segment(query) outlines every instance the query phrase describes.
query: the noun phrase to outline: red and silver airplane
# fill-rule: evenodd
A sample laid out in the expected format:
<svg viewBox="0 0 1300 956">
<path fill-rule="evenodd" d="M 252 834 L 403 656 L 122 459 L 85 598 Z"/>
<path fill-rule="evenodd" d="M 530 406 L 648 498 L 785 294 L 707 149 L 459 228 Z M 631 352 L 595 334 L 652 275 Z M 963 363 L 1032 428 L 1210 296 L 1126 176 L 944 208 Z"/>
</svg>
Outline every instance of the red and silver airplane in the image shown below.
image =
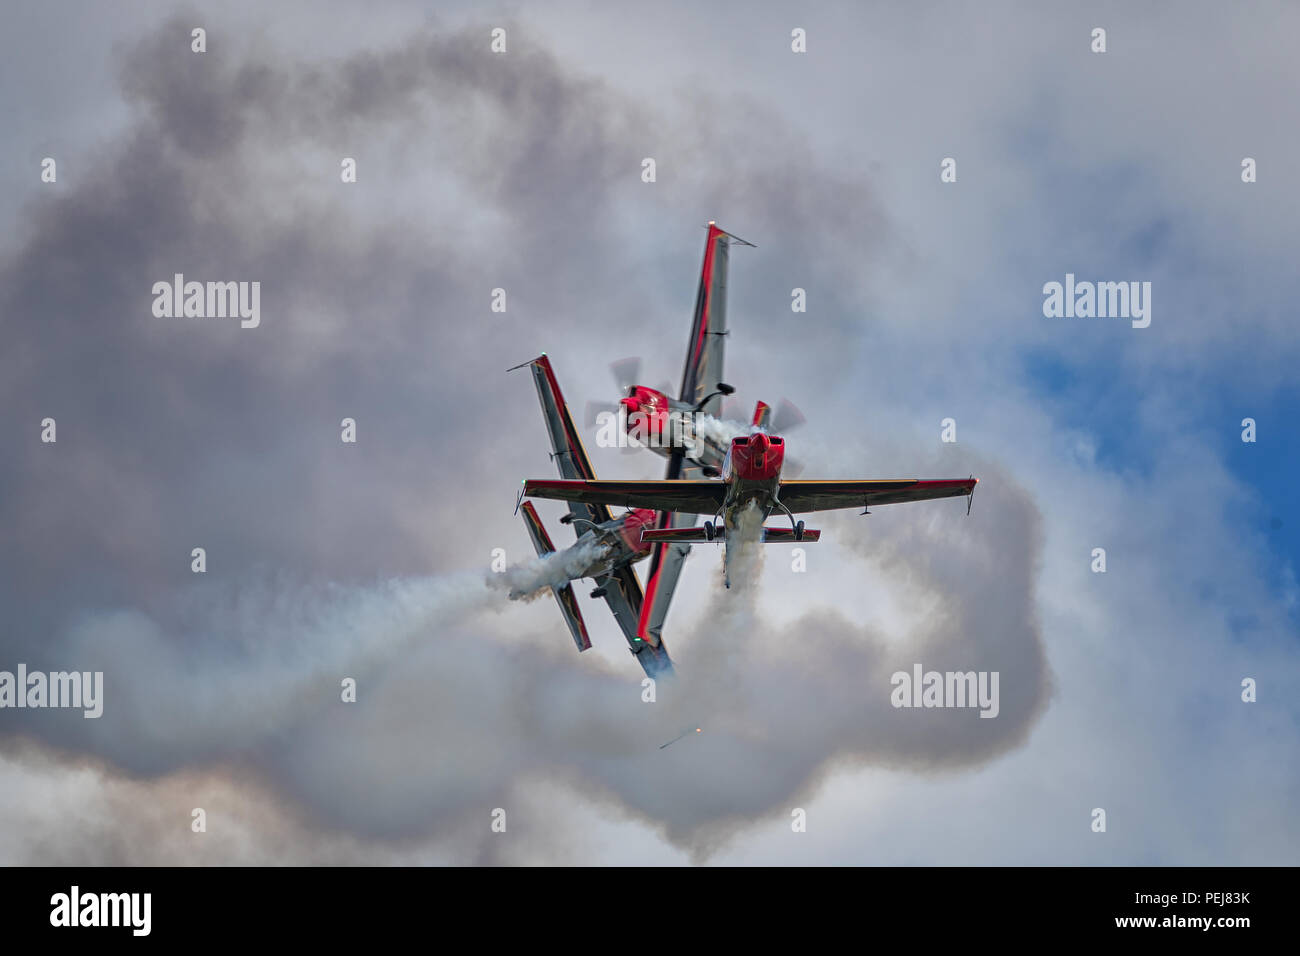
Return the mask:
<svg viewBox="0 0 1300 956">
<path fill-rule="evenodd" d="M 728 443 L 698 426 L 712 421 L 725 428 L 721 415 L 723 397 L 735 391 L 723 381 L 724 347 L 728 332 L 726 315 L 729 251 L 732 244 L 753 246 L 718 227 L 714 221 L 709 223 L 678 399 L 672 401 L 663 391 L 632 384 L 621 401 L 619 420 L 637 444 L 646 444 L 668 458 L 665 480 L 690 480 L 720 475 Z M 662 632 L 683 563 L 691 550 L 688 540 L 651 539 L 653 548 L 645 597 L 636 633 L 645 642 L 661 642 Z M 688 529 L 696 524 L 694 515 L 664 511 L 656 524 L 657 530 Z M 759 402 L 753 420 L 755 425 L 766 426 L 770 423 L 770 409 Z M 678 427 L 684 420 L 691 424 L 689 433 Z M 790 424 L 797 424 L 802 418 L 795 413 Z M 689 436 L 689 443 L 677 440 Z"/>
<path fill-rule="evenodd" d="M 659 637 L 681 566 L 693 542 L 733 539 L 741 509 L 756 504 L 765 520 L 776 509 L 789 515 L 793 529 L 763 529 L 762 540 L 817 540 L 819 532 L 805 530 L 795 513 L 863 506 L 917 500 L 972 495 L 977 479 L 955 480 L 820 481 L 780 480 L 785 451 L 783 438 L 763 431 L 771 423 L 769 406 L 759 402 L 753 420 L 753 434 L 732 437 L 724 458 L 717 441 L 693 428 L 694 442 L 681 442 L 673 417 L 706 415 L 718 420 L 722 397 L 735 391 L 722 380 L 726 316 L 726 290 L 730 244 L 751 245 L 710 222 L 679 399 L 672 401 L 661 391 L 634 384 L 621 402 L 624 426 L 640 444 L 647 444 L 669 458 L 666 480 L 618 482 L 588 480 L 526 481 L 524 495 L 660 511 L 657 527 L 643 530 L 642 539 L 655 547 L 637 635 L 644 641 Z M 694 515 L 713 515 L 703 528 L 694 528 Z M 721 515 L 723 528 L 714 522 Z"/>
<path fill-rule="evenodd" d="M 657 517 L 653 510 L 633 509 L 615 519 L 605 504 L 574 502 L 560 523 L 572 525 L 578 539 L 565 553 L 592 556 L 569 568 L 574 580 L 593 577 L 597 584 L 590 596 L 604 598 L 623 632 L 630 649 L 648 675 L 654 678 L 672 672 L 672 662 L 658 634 L 643 637 L 637 633 L 645 599 L 633 565 L 651 554 L 652 544 L 642 542 L 642 530 L 654 526 Z M 563 478 L 582 481 L 596 479 L 593 469 L 562 394 L 548 358 L 544 355 L 514 368 L 531 367 L 551 443 L 552 455 Z M 552 589 L 580 653 L 592 646 L 571 582 Z M 531 502 L 522 502 L 523 519 L 535 548 L 541 558 L 557 552 Z M 556 558 L 564 567 L 565 555 Z"/>
<path fill-rule="evenodd" d="M 667 457 L 666 479 L 694 478 L 719 474 L 725 454 L 725 442 L 692 430 L 697 413 L 720 422 L 721 399 L 735 390 L 722 382 L 726 315 L 726 290 L 730 244 L 753 245 L 709 223 L 679 399 L 672 401 L 660 390 L 632 384 L 619 406 L 618 421 L 636 444 L 648 445 Z M 567 523 L 582 521 L 589 533 L 600 527 L 616 559 L 607 566 L 588 568 L 582 576 L 597 577 L 598 586 L 591 594 L 605 597 L 634 654 L 651 676 L 672 668 L 662 637 L 662 631 L 682 565 L 691 548 L 687 542 L 661 541 L 643 544 L 638 533 L 656 518 L 652 511 L 641 509 L 614 520 L 606 507 L 572 503 Z M 552 454 L 564 479 L 596 479 L 546 356 L 530 362 L 552 445 Z M 554 591 L 580 652 L 591 645 L 571 585 Z M 555 550 L 532 505 L 523 503 L 525 521 L 539 556 Z M 652 553 L 648 590 L 643 595 L 632 564 Z M 689 527 L 695 519 L 665 512 L 656 520 L 660 528 Z M 771 420 L 770 407 L 759 402 L 753 424 L 766 426 Z M 802 418 L 795 412 L 786 415 L 796 425 Z M 670 443 L 684 434 L 694 441 Z"/>
<path fill-rule="evenodd" d="M 755 507 L 764 521 L 776 510 L 790 517 L 791 528 L 762 528 L 759 539 L 766 542 L 817 541 L 821 532 L 807 528 L 794 515 L 863 506 L 863 514 L 870 514 L 869 506 L 972 495 L 978 479 L 781 480 L 786 445 L 781 437 L 760 432 L 733 439 L 719 479 L 626 481 L 614 480 L 526 480 L 523 495 L 581 503 L 649 509 L 669 514 L 714 515 L 703 527 L 661 527 L 642 530 L 642 542 L 696 543 L 721 540 L 724 545 L 724 573 L 729 563 L 730 545 L 735 538 L 743 511 Z"/>
<path fill-rule="evenodd" d="M 722 419 L 722 398 L 734 394 L 734 388 L 722 381 L 726 324 L 726 301 L 730 245 L 754 246 L 710 222 L 679 396 L 673 400 L 661 389 L 635 384 L 628 385 L 615 414 L 594 422 L 608 428 L 616 423 L 636 447 L 648 447 L 670 460 L 681 457 L 683 474 L 668 477 L 689 477 L 696 473 L 710 477 L 718 476 L 731 438 L 748 433 L 751 427 Z M 783 431 L 802 423 L 803 419 L 795 407 L 785 402 L 774 418 L 769 405 L 759 402 L 751 425 Z M 639 360 L 627 359 L 612 366 L 621 380 L 626 372 L 634 379 L 639 372 Z"/>
</svg>

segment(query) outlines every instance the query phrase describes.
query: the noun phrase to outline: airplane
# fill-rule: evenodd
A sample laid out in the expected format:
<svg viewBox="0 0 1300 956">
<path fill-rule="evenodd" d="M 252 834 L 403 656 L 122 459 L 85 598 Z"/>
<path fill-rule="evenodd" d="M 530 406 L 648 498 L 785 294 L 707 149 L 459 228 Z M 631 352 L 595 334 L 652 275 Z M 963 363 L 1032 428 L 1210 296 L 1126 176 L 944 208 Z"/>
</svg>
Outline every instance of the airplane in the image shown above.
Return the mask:
<svg viewBox="0 0 1300 956">
<path fill-rule="evenodd" d="M 664 480 L 691 480 L 720 474 L 729 435 L 717 436 L 697 426 L 728 427 L 721 419 L 722 398 L 735 392 L 723 379 L 724 345 L 728 331 L 726 321 L 726 295 L 730 246 L 734 244 L 753 247 L 751 243 L 730 234 L 711 221 L 707 225 L 707 235 L 678 400 L 670 400 L 664 391 L 632 384 L 620 404 L 619 421 L 636 444 L 645 444 L 668 458 Z M 652 539 L 653 552 L 636 635 L 644 642 L 659 643 L 680 571 L 691 547 L 687 540 Z M 695 515 L 665 511 L 659 515 L 656 530 L 685 529 L 695 525 Z M 759 402 L 752 422 L 763 427 L 771 422 L 769 406 Z M 684 432 L 678 426 L 689 413 L 691 443 L 679 441 Z M 786 428 L 799 423 L 803 418 L 795 412 Z"/>
<path fill-rule="evenodd" d="M 662 524 L 641 530 L 642 542 L 683 544 L 721 540 L 724 546 L 724 580 L 730 588 L 730 551 L 744 509 L 756 508 L 764 521 L 778 509 L 791 519 L 791 530 L 763 527 L 758 539 L 766 542 L 817 541 L 821 532 L 807 528 L 794 515 L 863 506 L 863 514 L 870 514 L 870 506 L 960 496 L 971 498 L 978 479 L 805 480 L 781 478 L 786 446 L 782 437 L 758 431 L 748 436 L 736 437 L 731 442 L 719 479 L 673 480 L 525 480 L 523 495 L 574 502 L 650 509 L 665 514 L 710 514 L 715 517 L 700 527 L 667 527 Z"/>
<path fill-rule="evenodd" d="M 769 405 L 759 402 L 749 427 L 722 419 L 722 399 L 736 390 L 722 380 L 726 326 L 726 295 L 730 245 L 754 245 L 729 233 L 710 221 L 679 397 L 674 400 L 664 393 L 667 387 L 655 388 L 630 383 L 618 404 L 617 416 L 597 417 L 590 423 L 609 427 L 617 423 L 636 447 L 647 447 L 670 460 L 680 452 L 684 470 L 715 478 L 720 472 L 730 439 L 759 427 L 785 432 L 803 422 L 803 416 L 787 401 L 774 413 Z M 639 375 L 639 359 L 626 359 L 612 366 L 619 381 Z"/>
<path fill-rule="evenodd" d="M 653 510 L 633 509 L 615 519 L 605 504 L 573 502 L 560 523 L 572 525 L 578 540 L 555 559 L 563 564 L 567 555 L 579 566 L 569 568 L 574 580 L 593 577 L 597 584 L 590 596 L 604 598 L 625 636 L 630 650 L 650 678 L 672 673 L 672 662 L 658 633 L 644 638 L 637 633 L 645 598 L 633 565 L 651 554 L 652 545 L 641 542 L 642 530 L 655 524 L 657 516 Z M 595 480 L 595 473 L 574 424 L 548 357 L 544 355 L 510 369 L 531 368 L 551 443 L 552 456 L 563 479 Z M 571 582 L 552 589 L 580 653 L 592 646 Z M 545 557 L 557 551 L 531 502 L 525 502 L 520 498 L 525 525 L 539 557 Z"/>
</svg>

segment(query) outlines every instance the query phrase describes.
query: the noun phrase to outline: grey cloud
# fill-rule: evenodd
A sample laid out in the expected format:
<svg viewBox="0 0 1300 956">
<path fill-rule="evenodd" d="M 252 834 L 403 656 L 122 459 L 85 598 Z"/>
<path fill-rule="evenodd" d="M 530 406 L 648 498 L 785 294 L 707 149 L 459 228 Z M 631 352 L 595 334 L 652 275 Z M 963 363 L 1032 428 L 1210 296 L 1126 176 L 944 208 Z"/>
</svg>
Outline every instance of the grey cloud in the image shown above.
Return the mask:
<svg viewBox="0 0 1300 956">
<path fill-rule="evenodd" d="M 428 837 L 462 860 L 516 859 L 470 832 L 497 801 L 529 806 L 527 780 L 540 775 L 654 827 L 701 858 L 847 761 L 927 769 L 978 765 L 1021 741 L 1045 702 L 1048 680 L 1031 614 L 1037 519 L 1022 493 L 993 493 L 1008 519 L 996 537 L 960 539 L 980 574 L 954 573 L 948 537 L 910 525 L 892 558 L 941 600 L 944 611 L 916 639 L 918 660 L 940 664 L 986 599 L 1004 610 L 978 658 L 1013 674 L 997 721 L 968 721 L 969 713 L 894 712 L 886 703 L 891 660 L 880 637 L 826 609 L 795 626 L 802 654 L 755 616 L 751 594 L 719 595 L 686 638 L 685 678 L 648 717 L 634 673 L 576 660 L 550 632 L 502 635 L 485 589 L 452 572 L 481 563 L 484 542 L 518 534 L 506 507 L 516 470 L 544 467 L 534 407 L 525 388 L 510 402 L 500 370 L 530 349 L 539 325 L 584 356 L 594 333 L 607 353 L 640 288 L 623 280 L 642 259 L 619 249 L 618 214 L 643 207 L 652 243 L 706 206 L 739 213 L 762 232 L 792 236 L 770 256 L 798 255 L 797 275 L 848 276 L 882 258 L 890 224 L 870 190 L 799 149 L 765 150 L 781 121 L 753 107 L 680 113 L 627 99 L 525 43 L 503 61 L 480 53 L 481 32 L 419 35 L 400 46 L 323 64 L 240 57 L 221 49 L 195 60 L 175 20 L 135 45 L 121 71 L 135 121 L 64 198 L 33 208 L 24 244 L 3 267 L 5 446 L 18 451 L 0 464 L 0 520 L 12 535 L 0 562 L 6 657 L 101 667 L 108 673 L 107 715 L 93 726 L 30 714 L 6 728 L 138 778 L 210 773 L 286 801 L 265 826 L 283 832 L 287 814 L 339 832 L 344 856 L 366 842 Z M 199 279 L 262 279 L 263 328 L 152 318 L 149 288 L 178 271 Z M 361 193 L 382 206 L 409 189 L 415 215 L 479 208 L 485 220 L 424 224 L 370 213 L 337 183 L 339 145 L 394 141 L 394 157 L 363 159 Z M 809 350 L 842 369 L 850 359 L 831 347 L 855 322 L 836 318 L 808 329 Z M 666 155 L 664 191 L 647 200 L 636 175 L 646 140 Z M 427 148 L 431 186 L 386 184 L 373 170 L 398 168 Z M 491 325 L 486 291 L 504 281 L 522 311 Z M 787 280 L 751 265 L 751 276 L 779 302 L 788 298 Z M 340 674 L 363 679 L 355 709 L 337 703 Z M 60 420 L 58 445 L 39 445 L 35 423 L 48 414 Z M 657 745 L 699 719 L 710 731 L 661 752 Z M 340 417 L 356 416 L 363 440 L 354 448 L 337 440 Z M 753 338 L 782 334 L 784 318 L 755 314 Z M 189 549 L 208 547 L 209 576 L 189 573 Z M 535 852 L 564 852 L 564 829 L 531 843 Z M 35 842 L 40 852 L 74 863 L 80 849 Z M 993 574 L 991 548 L 1020 556 Z"/>
</svg>

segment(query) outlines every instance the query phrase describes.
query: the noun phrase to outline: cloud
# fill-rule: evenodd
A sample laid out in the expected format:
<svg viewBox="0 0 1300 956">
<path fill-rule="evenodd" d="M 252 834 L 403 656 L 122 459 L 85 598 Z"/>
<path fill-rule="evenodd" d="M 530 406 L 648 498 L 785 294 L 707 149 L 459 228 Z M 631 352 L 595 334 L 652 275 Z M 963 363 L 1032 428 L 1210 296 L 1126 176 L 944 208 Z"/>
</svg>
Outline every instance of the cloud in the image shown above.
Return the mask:
<svg viewBox="0 0 1300 956">
<path fill-rule="evenodd" d="M 957 837 L 920 849 L 889 842 L 939 817 L 978 840 L 996 821 L 962 827 L 970 794 L 1051 826 L 1003 832 L 995 852 L 1037 861 L 1057 847 L 1096 860 L 1061 836 L 1062 807 L 1101 790 L 1156 834 L 1116 854 L 1179 861 L 1204 850 L 1171 800 L 1190 772 L 1143 777 L 1201 742 L 1175 712 L 1212 694 L 1225 666 L 1208 626 L 1189 644 L 1161 628 L 1213 618 L 1215 600 L 1180 614 L 1175 560 L 1189 539 L 1203 568 L 1232 532 L 1218 523 L 1182 531 L 1186 500 L 1217 501 L 1232 485 L 1168 471 L 1120 482 L 1095 461 L 1042 453 L 1101 441 L 1019 380 L 1020 345 L 1038 341 L 1068 353 L 1078 340 L 1022 322 L 1014 292 L 1038 271 L 1015 256 L 1057 241 L 1006 197 L 1058 197 L 1066 187 L 1006 168 L 980 200 L 934 200 L 900 162 L 880 164 L 854 132 L 858 105 L 871 136 L 904 141 L 942 91 L 880 82 L 850 93 L 796 75 L 788 57 L 752 82 L 785 85 L 781 96 L 735 96 L 707 81 L 679 94 L 632 95 L 512 24 L 509 57 L 488 55 L 483 26 L 429 30 L 333 58 L 296 56 L 282 42 L 221 42 L 201 59 L 188 53 L 188 21 L 171 20 L 128 45 L 118 71 L 130 121 L 48 195 L 34 196 L 0 276 L 1 520 L 12 545 L 0 551 L 4 659 L 45 668 L 102 666 L 108 683 L 105 717 L 6 711 L 4 774 L 27 826 L 0 846 L 4 859 L 35 862 L 342 861 L 528 862 L 797 852 L 749 834 L 788 821 L 791 805 L 861 801 L 826 784 L 885 767 L 899 792 L 886 833 L 846 812 L 838 830 L 906 862 L 962 853 Z M 730 592 L 719 588 L 716 551 L 693 554 L 667 636 L 681 675 L 652 706 L 641 701 L 640 676 L 601 613 L 594 651 L 576 658 L 550 599 L 519 608 L 482 586 L 489 549 L 531 555 L 511 506 L 519 477 L 549 471 L 531 388 L 501 370 L 550 349 L 572 404 L 601 391 L 607 360 L 641 349 L 653 380 L 678 368 L 702 237 L 686 230 L 712 217 L 760 245 L 732 256 L 730 378 L 750 398 L 790 394 L 811 418 L 795 448 L 811 475 L 913 473 L 982 477 L 971 518 L 954 501 L 891 507 L 869 518 L 829 518 L 816 572 L 784 576 L 785 550 L 767 549 Z M 262 327 L 152 318 L 150 287 L 178 271 L 198 280 L 262 280 Z M 891 708 L 889 675 L 916 662 L 934 668 L 1001 672 L 1000 716 Z M 1082 588 L 1070 562 L 1106 530 L 1130 572 Z M 1213 456 L 1187 453 L 1159 413 L 1132 422 L 1149 451 L 1212 475 Z M 1153 675 L 1169 660 L 1212 663 L 1171 677 L 1160 721 L 1142 722 L 1153 684 L 1115 682 L 1123 661 Z M 1275 750 L 1239 746 L 1248 717 L 1235 716 L 1200 757 L 1213 769 Z M 186 832 L 190 807 L 218 806 L 218 841 L 199 849 Z M 947 103 L 948 139 L 1006 132 Z M 941 416 L 957 410 L 964 444 L 927 460 Z M 103 811 L 77 818 L 40 810 L 87 792 L 103 796 Z M 829 116 L 855 148 L 789 120 L 804 109 Z M 638 455 L 596 461 L 599 470 L 651 475 L 661 463 Z M 1258 845 L 1215 841 L 1216 860 L 1248 858 Z M 1293 740 L 1286 712 L 1270 711 L 1268 740 Z M 1294 787 L 1294 773 L 1274 760 L 1269 795 Z M 1250 806 L 1285 832 L 1274 800 L 1255 794 Z M 903 77 L 929 62 L 900 41 Z M 488 830 L 494 807 L 509 811 L 509 840 Z M 788 312 L 793 286 L 809 288 L 810 313 Z M 341 157 L 358 158 L 358 184 L 338 182 Z M 57 417 L 59 443 L 39 444 L 37 424 Z M 338 699 L 342 676 L 358 677 L 357 704 Z M 659 183 L 639 181 L 643 156 L 658 158 Z M 338 441 L 343 416 L 358 420 L 358 444 Z M 190 573 L 193 547 L 207 548 L 207 575 Z M 508 312 L 489 312 L 493 288 L 508 289 Z M 613 831 L 610 846 L 593 845 L 594 818 Z M 971 83 L 960 102 L 988 99 L 987 86 Z M 1263 601 L 1243 570 L 1232 587 Z M 1138 651 L 1113 636 L 1142 627 Z M 1269 656 L 1284 689 L 1295 672 Z M 841 839 L 814 859 L 844 859 Z M 1080 737 L 1102 725 L 1107 746 Z M 1059 147 L 1051 122 L 1034 129 Z"/>
<path fill-rule="evenodd" d="M 107 716 L 85 723 L 24 713 L 7 728 L 137 777 L 216 772 L 233 767 L 336 827 L 377 839 L 430 832 L 502 799 L 530 775 L 557 776 L 688 838 L 724 812 L 680 811 L 695 786 L 641 800 L 667 729 L 647 719 L 636 677 L 500 640 L 473 616 L 501 598 L 482 586 L 482 571 L 410 574 L 427 557 L 448 568 L 477 562 L 408 520 L 410 502 L 434 496 L 444 525 L 472 534 L 486 498 L 462 478 L 489 463 L 497 436 L 516 433 L 515 413 L 457 357 L 481 346 L 483 320 L 457 321 L 473 299 L 484 316 L 489 277 L 468 278 L 485 255 L 524 285 L 536 308 L 570 301 L 569 278 L 606 255 L 611 216 L 638 182 L 632 127 L 684 145 L 675 167 L 686 171 L 728 133 L 707 114 L 667 120 L 522 43 L 504 62 L 480 53 L 477 33 L 419 34 L 396 47 L 326 63 L 293 63 L 280 56 L 233 58 L 224 44 L 196 58 L 174 19 L 130 47 L 119 73 L 134 118 L 92 172 L 56 202 L 33 209 L 23 244 L 4 265 L 5 315 L 45 318 L 10 324 L 4 390 L 16 411 L 8 438 L 19 451 L 3 465 L 4 517 L 21 546 L 3 557 L 11 584 L 2 597 L 16 625 L 5 651 L 18 659 L 65 661 L 106 672 Z M 386 223 L 382 182 L 371 205 L 350 205 L 330 153 L 392 139 L 400 158 L 429 143 L 439 163 L 432 188 L 408 184 L 414 207 L 440 213 L 470 203 L 500 224 L 485 234 Z M 200 280 L 261 280 L 264 323 L 254 334 L 215 320 L 158 320 L 149 312 L 152 284 L 178 273 Z M 718 150 L 730 163 L 705 163 L 697 188 L 739 202 L 747 187 L 774 183 L 789 167 Z M 809 217 L 833 204 L 829 185 L 809 178 L 792 207 Z M 23 426 L 48 415 L 59 422 L 59 442 L 41 446 Z M 337 422 L 345 413 L 359 420 L 357 448 L 338 442 Z M 394 160 L 360 158 L 360 190 Z M 562 224 L 570 244 L 560 270 L 546 259 Z M 355 708 L 338 701 L 342 675 L 362 681 Z M 203 579 L 190 573 L 190 549 L 202 545 L 209 556 Z M 582 306 L 606 285 L 587 283 Z"/>
</svg>

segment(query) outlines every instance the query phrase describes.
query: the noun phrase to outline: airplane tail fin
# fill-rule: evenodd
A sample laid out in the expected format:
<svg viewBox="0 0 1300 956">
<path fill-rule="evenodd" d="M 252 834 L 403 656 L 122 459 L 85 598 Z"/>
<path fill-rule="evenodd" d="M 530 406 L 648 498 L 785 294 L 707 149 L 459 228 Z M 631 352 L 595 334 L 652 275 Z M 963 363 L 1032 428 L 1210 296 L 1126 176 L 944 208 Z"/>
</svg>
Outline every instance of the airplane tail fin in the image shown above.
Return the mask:
<svg viewBox="0 0 1300 956">
<path fill-rule="evenodd" d="M 751 424 L 756 427 L 762 428 L 766 430 L 769 426 L 772 415 L 771 406 L 759 400 L 756 404 L 753 417 Z"/>
<path fill-rule="evenodd" d="M 552 589 L 579 652 L 589 649 L 592 645 L 571 584 L 567 583 L 561 587 L 553 587 Z M 521 512 L 530 537 L 539 556 L 543 557 L 556 551 L 531 501 L 525 501 L 521 507 Z"/>
</svg>

